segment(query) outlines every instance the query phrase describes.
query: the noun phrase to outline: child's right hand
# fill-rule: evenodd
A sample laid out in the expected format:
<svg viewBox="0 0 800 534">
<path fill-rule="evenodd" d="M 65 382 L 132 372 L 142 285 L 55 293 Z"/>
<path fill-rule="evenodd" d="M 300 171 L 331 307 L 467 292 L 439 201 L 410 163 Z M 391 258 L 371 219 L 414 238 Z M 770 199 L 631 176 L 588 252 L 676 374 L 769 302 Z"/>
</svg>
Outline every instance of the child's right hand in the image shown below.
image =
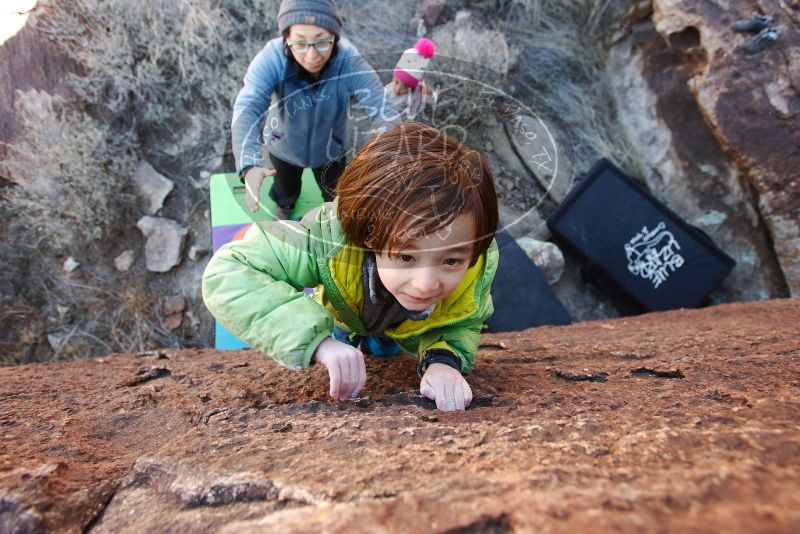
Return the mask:
<svg viewBox="0 0 800 534">
<path fill-rule="evenodd" d="M 328 369 L 330 380 L 330 395 L 338 401 L 355 397 L 364 386 L 366 379 L 366 372 L 363 353 L 358 349 L 348 344 L 340 342 L 332 338 L 328 337 L 320 343 L 313 355 L 313 359 Z"/>
<path fill-rule="evenodd" d="M 274 176 L 277 172 L 272 169 L 268 169 L 260 167 L 251 167 L 245 174 L 244 179 L 246 191 L 245 196 L 245 203 L 252 212 L 256 212 L 259 207 L 259 201 L 260 189 L 263 181 L 266 176 Z"/>
</svg>

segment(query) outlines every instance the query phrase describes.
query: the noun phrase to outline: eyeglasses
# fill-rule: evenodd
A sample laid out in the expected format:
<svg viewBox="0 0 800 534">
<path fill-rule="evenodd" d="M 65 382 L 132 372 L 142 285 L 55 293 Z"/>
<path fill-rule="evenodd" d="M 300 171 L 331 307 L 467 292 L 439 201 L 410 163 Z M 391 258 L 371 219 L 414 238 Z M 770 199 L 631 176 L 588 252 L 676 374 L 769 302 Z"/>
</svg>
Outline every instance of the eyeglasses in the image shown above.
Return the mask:
<svg viewBox="0 0 800 534">
<path fill-rule="evenodd" d="M 312 42 L 298 41 L 286 41 L 287 45 L 293 48 L 293 50 L 300 54 L 305 54 L 312 46 L 319 53 L 324 53 L 331 49 L 335 39 L 323 39 Z"/>
</svg>

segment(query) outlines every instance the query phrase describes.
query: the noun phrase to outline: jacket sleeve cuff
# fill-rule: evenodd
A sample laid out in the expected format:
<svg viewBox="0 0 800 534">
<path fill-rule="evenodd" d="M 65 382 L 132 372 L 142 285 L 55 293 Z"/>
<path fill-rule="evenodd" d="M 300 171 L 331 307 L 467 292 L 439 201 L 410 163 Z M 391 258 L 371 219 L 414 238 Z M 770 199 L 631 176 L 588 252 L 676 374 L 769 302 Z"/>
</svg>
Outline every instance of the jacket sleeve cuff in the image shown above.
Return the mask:
<svg viewBox="0 0 800 534">
<path fill-rule="evenodd" d="M 417 367 L 417 375 L 421 378 L 427 370 L 430 365 L 434 363 L 441 363 L 449 366 L 460 372 L 461 372 L 461 363 L 459 358 L 452 352 L 446 349 L 440 348 L 434 348 L 426 351 L 425 352 Z"/>
<path fill-rule="evenodd" d="M 245 176 L 248 171 L 256 165 L 247 165 L 242 168 L 238 173 L 240 178 L 241 183 L 245 184 Z"/>
<path fill-rule="evenodd" d="M 304 367 L 308 368 L 312 362 L 314 352 L 325 339 L 332 336 L 332 332 L 323 332 L 315 338 L 308 344 L 304 358 Z"/>
</svg>

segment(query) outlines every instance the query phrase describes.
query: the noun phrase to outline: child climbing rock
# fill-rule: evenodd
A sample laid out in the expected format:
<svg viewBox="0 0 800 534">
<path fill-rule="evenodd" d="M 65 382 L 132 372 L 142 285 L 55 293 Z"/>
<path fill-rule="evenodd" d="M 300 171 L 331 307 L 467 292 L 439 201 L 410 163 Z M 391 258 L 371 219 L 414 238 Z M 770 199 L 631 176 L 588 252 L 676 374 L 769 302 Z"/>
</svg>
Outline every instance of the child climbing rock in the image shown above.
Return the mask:
<svg viewBox="0 0 800 534">
<path fill-rule="evenodd" d="M 232 333 L 291 369 L 301 370 L 316 362 L 328 368 L 331 397 L 340 400 L 356 397 L 367 379 L 361 342 L 370 337 L 379 339 L 382 354 L 391 353 L 393 347 L 417 358 L 421 393 L 434 400 L 440 410 L 465 409 L 473 397 L 465 376 L 473 370 L 482 324 L 493 310 L 489 289 L 499 261 L 494 235 L 498 222 L 498 208 L 492 175 L 485 157 L 435 128 L 415 122 L 399 123 L 366 144 L 339 178 L 336 199 L 308 213 L 301 221 L 275 221 L 252 227 L 242 240 L 223 245 L 210 261 L 202 278 L 203 297 L 210 311 Z M 315 287 L 314 299 L 303 294 L 303 287 Z"/>
</svg>

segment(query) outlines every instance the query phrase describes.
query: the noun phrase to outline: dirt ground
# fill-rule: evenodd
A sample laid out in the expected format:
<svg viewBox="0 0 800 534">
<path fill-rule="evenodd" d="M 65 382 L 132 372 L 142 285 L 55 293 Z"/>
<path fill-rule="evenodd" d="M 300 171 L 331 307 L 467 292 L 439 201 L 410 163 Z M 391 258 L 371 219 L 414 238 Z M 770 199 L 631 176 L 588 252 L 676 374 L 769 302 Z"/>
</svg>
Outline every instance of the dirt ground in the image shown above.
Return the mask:
<svg viewBox="0 0 800 534">
<path fill-rule="evenodd" d="M 681 531 L 799 532 L 800 525 L 800 298 L 673 312 L 484 336 L 476 372 L 468 378 L 475 396 L 467 412 L 444 414 L 420 396 L 413 358 L 367 359 L 368 380 L 361 399 L 338 403 L 328 399 L 326 370 L 318 366 L 304 372 L 287 371 L 256 351 L 170 350 L 0 369 L 0 532 L 451 532 Z"/>
</svg>

